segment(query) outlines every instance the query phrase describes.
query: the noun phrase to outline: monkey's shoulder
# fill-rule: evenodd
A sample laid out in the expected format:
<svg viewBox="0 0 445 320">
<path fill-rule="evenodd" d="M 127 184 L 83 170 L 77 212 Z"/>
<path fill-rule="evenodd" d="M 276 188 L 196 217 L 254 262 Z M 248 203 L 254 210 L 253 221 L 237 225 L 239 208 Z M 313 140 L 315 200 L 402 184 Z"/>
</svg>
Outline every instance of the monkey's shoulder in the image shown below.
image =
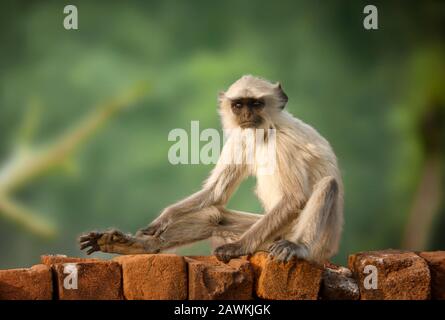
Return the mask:
<svg viewBox="0 0 445 320">
<path fill-rule="evenodd" d="M 298 150 L 304 150 L 310 152 L 323 153 L 325 152 L 332 153 L 333 151 L 329 143 L 316 129 L 300 120 L 296 121 L 286 126 L 282 126 L 278 128 L 276 133 L 277 145 L 280 149 L 288 150 L 291 152 Z"/>
</svg>

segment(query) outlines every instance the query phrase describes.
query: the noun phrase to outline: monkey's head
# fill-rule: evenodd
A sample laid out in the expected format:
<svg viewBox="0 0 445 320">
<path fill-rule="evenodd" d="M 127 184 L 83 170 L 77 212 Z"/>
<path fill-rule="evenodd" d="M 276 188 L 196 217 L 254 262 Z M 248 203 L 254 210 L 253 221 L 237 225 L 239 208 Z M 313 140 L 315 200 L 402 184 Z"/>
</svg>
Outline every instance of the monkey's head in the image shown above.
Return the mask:
<svg viewBox="0 0 445 320">
<path fill-rule="evenodd" d="M 226 92 L 221 92 L 219 96 L 219 110 L 225 129 L 233 129 L 238 127 L 243 128 L 261 128 L 268 129 L 273 121 L 273 116 L 282 111 L 288 100 L 287 96 L 279 83 L 272 83 L 261 78 L 249 75 L 245 75 L 231 85 Z"/>
</svg>

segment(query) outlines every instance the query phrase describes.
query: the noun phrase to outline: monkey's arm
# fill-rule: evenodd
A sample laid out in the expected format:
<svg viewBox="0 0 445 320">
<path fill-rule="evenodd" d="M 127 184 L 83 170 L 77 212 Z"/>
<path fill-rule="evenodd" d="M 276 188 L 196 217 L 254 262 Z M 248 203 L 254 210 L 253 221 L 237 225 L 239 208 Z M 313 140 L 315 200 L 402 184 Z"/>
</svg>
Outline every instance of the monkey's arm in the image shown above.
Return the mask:
<svg viewBox="0 0 445 320">
<path fill-rule="evenodd" d="M 297 217 L 301 211 L 300 205 L 294 200 L 286 197 L 279 202 L 271 211 L 267 213 L 250 228 L 246 231 L 240 239 L 240 241 L 246 248 L 248 252 L 252 252 L 256 250 L 257 247 L 272 237 L 273 235 L 282 230 Z"/>
<path fill-rule="evenodd" d="M 302 209 L 296 200 L 285 197 L 271 210 L 267 213 L 243 234 L 239 240 L 235 242 L 223 245 L 217 248 L 214 253 L 218 259 L 227 262 L 232 258 L 253 253 L 258 247 L 288 225 L 293 220 L 298 216 Z"/>
</svg>

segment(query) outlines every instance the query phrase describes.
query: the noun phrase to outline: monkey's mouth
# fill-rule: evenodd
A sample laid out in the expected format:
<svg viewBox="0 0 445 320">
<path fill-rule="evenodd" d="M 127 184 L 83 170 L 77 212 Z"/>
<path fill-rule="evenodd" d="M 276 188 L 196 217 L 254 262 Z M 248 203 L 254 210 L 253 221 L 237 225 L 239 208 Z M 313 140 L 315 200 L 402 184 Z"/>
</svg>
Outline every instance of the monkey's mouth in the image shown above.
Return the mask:
<svg viewBox="0 0 445 320">
<path fill-rule="evenodd" d="M 244 122 L 240 122 L 239 125 L 242 128 L 254 128 L 258 127 L 261 123 L 261 121 L 242 121 Z"/>
</svg>

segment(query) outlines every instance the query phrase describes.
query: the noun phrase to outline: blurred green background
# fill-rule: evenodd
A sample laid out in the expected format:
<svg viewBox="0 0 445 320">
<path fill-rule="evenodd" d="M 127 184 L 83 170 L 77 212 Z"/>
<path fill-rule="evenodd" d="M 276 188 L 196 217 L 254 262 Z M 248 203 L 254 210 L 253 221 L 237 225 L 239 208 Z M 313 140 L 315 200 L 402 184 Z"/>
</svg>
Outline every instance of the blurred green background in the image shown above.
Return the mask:
<svg viewBox="0 0 445 320">
<path fill-rule="evenodd" d="M 445 3 L 441 1 L 371 1 L 379 9 L 379 30 L 368 31 L 363 28 L 363 8 L 369 1 L 137 1 L 3 1 L 0 12 L 0 268 L 27 266 L 37 262 L 40 254 L 53 253 L 82 256 L 75 239 L 81 232 L 110 227 L 133 232 L 149 223 L 165 206 L 197 190 L 212 167 L 208 165 L 171 165 L 166 156 L 172 143 L 166 139 L 172 128 L 190 129 L 190 120 L 199 120 L 201 129 L 220 128 L 216 105 L 216 94 L 242 75 L 250 73 L 281 82 L 289 97 L 288 110 L 320 131 L 333 145 L 342 168 L 346 196 L 345 223 L 341 250 L 333 261 L 344 264 L 349 253 L 383 248 L 445 249 L 445 211 L 443 202 L 445 129 Z M 252 191 L 255 182 L 250 178 L 238 191 L 230 203 L 231 208 L 257 212 L 262 211 Z M 63 29 L 63 6 L 75 3 L 79 12 L 79 30 Z M 178 250 L 183 254 L 206 254 L 210 252 L 206 242 Z"/>
</svg>

